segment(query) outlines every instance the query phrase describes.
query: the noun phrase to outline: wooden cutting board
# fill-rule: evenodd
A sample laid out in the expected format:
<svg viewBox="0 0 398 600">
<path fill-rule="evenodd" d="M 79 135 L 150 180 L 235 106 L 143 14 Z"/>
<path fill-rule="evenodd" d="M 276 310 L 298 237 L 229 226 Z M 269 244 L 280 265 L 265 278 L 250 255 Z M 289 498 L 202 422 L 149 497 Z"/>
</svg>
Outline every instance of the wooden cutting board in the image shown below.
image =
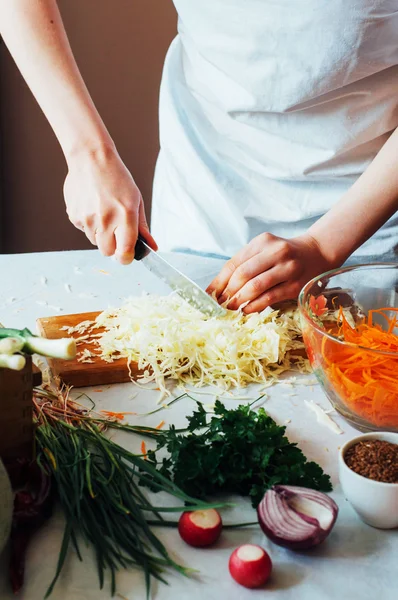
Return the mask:
<svg viewBox="0 0 398 600">
<path fill-rule="evenodd" d="M 60 377 L 64 383 L 77 387 L 84 387 L 127 382 L 131 381 L 126 359 L 118 359 L 111 363 L 106 362 L 98 357 L 92 357 L 93 363 L 78 362 L 78 355 L 75 360 L 67 361 L 55 359 L 48 359 L 49 366 L 54 376 Z M 67 332 L 61 328 L 66 327 L 74 327 L 84 321 L 93 321 L 101 312 L 91 312 L 68 315 L 61 315 L 37 319 L 38 332 L 44 337 L 54 339 L 68 336 Z M 130 363 L 131 375 L 134 379 L 141 374 L 136 363 Z M 305 350 L 296 350 L 291 353 L 291 358 L 306 356 Z M 92 351 L 93 345 L 82 342 L 78 347 L 78 352 L 84 351 L 85 347 Z M 82 335 L 75 332 L 74 337 L 79 337 Z M 102 329 L 98 329 L 95 333 L 100 333 Z"/>
<path fill-rule="evenodd" d="M 131 381 L 127 365 L 127 359 L 118 359 L 111 363 L 106 362 L 98 357 L 91 358 L 95 362 L 90 363 L 78 362 L 79 355 L 76 359 L 69 361 L 54 359 L 48 359 L 49 366 L 54 376 L 59 376 L 64 383 L 78 387 L 102 385 L 117 383 L 123 383 Z M 41 336 L 51 339 L 55 339 L 69 336 L 66 331 L 61 328 L 66 327 L 74 327 L 82 322 L 87 320 L 92 321 L 101 313 L 97 312 L 91 312 L 68 315 L 63 315 L 41 318 L 37 320 L 38 331 Z M 139 371 L 135 363 L 131 363 L 130 368 L 132 377 L 139 376 Z M 93 344 L 84 344 L 84 340 L 78 347 L 78 352 L 82 351 L 86 348 L 93 351 Z M 82 334 L 74 333 L 73 337 L 77 338 Z M 102 329 L 98 329 L 95 333 L 100 333 Z"/>
</svg>

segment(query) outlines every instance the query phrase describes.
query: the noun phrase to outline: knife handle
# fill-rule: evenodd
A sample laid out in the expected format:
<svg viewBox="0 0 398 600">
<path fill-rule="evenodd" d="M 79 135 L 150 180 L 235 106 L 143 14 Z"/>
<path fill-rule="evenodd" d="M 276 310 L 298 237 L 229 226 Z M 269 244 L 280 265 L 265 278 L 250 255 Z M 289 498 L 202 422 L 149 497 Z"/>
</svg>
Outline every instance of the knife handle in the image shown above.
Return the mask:
<svg viewBox="0 0 398 600">
<path fill-rule="evenodd" d="M 149 252 L 150 251 L 147 246 L 146 243 L 145 239 L 140 235 L 142 234 L 138 234 L 137 243 L 136 241 L 135 250 L 135 254 L 134 259 L 138 261 L 142 260 Z"/>
</svg>

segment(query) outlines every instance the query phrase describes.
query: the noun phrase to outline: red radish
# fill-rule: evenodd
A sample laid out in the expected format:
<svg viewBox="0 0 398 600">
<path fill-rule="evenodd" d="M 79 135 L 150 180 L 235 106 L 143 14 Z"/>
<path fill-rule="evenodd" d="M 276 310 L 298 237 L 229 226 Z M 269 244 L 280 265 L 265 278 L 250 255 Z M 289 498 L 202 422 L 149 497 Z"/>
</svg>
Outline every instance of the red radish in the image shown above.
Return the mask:
<svg viewBox="0 0 398 600">
<path fill-rule="evenodd" d="M 229 571 L 234 580 L 241 585 L 247 588 L 256 588 L 262 586 L 268 579 L 272 570 L 272 563 L 270 557 L 264 549 L 257 545 L 246 544 L 235 549 L 230 558 L 229 563 Z"/>
<path fill-rule="evenodd" d="M 221 533 L 222 527 L 222 520 L 220 514 L 214 509 L 207 509 L 188 512 L 183 512 L 179 520 L 178 529 L 181 538 L 188 544 L 197 547 L 203 547 L 208 546 L 216 542 Z"/>
</svg>

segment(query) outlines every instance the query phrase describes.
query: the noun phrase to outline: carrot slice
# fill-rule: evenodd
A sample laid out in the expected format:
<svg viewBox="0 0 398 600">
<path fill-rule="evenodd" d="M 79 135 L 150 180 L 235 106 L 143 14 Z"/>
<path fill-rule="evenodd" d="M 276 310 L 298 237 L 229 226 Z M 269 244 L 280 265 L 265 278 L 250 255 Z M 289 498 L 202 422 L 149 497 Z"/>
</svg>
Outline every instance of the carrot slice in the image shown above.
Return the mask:
<svg viewBox="0 0 398 600">
<path fill-rule="evenodd" d="M 141 453 L 143 456 L 146 461 L 147 459 L 147 451 L 145 441 L 142 441 L 141 444 Z"/>
<path fill-rule="evenodd" d="M 117 420 L 124 420 L 126 414 L 127 415 L 135 415 L 138 413 L 134 412 L 118 412 L 103 410 L 99 412 L 109 418 L 113 418 Z"/>
</svg>

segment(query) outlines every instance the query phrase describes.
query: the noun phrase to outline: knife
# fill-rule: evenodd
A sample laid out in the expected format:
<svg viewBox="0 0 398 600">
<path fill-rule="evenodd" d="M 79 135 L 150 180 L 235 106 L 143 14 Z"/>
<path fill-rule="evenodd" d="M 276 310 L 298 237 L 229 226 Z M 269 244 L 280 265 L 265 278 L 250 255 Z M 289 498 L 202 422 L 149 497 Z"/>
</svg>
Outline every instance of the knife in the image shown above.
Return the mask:
<svg viewBox="0 0 398 600">
<path fill-rule="evenodd" d="M 222 307 L 209 295 L 195 283 L 175 268 L 163 258 L 147 244 L 141 235 L 139 234 L 135 248 L 135 260 L 142 262 L 142 264 L 163 281 L 182 298 L 205 315 L 212 317 L 220 317 L 225 315 L 227 311 Z"/>
</svg>

